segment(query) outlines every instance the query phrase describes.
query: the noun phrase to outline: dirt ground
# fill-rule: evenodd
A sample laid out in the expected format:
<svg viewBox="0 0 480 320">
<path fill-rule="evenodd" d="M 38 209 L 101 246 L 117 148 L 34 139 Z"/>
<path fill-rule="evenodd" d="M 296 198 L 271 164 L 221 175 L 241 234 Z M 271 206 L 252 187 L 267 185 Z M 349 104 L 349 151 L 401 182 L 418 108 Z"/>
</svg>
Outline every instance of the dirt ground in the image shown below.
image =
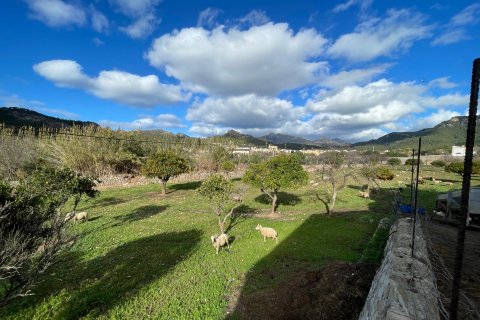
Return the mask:
<svg viewBox="0 0 480 320">
<path fill-rule="evenodd" d="M 478 311 L 480 308 L 480 229 L 475 230 L 469 229 L 466 234 L 463 271 L 462 276 L 462 287 L 468 297 L 472 302 Z M 457 229 L 456 225 L 449 224 L 437 219 L 428 221 L 423 227 L 430 239 L 436 252 L 438 253 L 451 274 L 453 274 L 457 234 Z M 440 266 L 440 262 L 436 256 L 431 254 L 432 265 L 437 277 L 437 284 L 440 291 L 444 297 L 445 307 L 448 308 L 449 304 L 451 285 L 451 280 L 445 277 L 445 273 Z M 476 314 L 468 309 L 472 309 L 465 301 L 461 301 L 459 308 L 459 319 L 480 319 Z"/>
<path fill-rule="evenodd" d="M 357 319 L 369 291 L 377 266 L 369 263 L 355 263 L 335 262 L 327 265 L 320 270 L 299 272 L 274 288 L 248 294 L 242 294 L 238 299 L 234 313 L 233 318 L 246 319 L 332 319 L 344 320 Z"/>
</svg>

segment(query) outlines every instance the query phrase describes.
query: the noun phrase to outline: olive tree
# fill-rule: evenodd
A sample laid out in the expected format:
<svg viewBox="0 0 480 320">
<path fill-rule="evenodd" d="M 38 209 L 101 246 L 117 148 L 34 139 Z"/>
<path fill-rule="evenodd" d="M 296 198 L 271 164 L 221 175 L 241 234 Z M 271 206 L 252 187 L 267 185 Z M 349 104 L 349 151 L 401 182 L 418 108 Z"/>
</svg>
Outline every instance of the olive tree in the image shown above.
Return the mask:
<svg viewBox="0 0 480 320">
<path fill-rule="evenodd" d="M 74 237 L 68 231 L 61 210 L 70 198 L 85 194 L 95 196 L 97 191 L 93 190 L 94 184 L 87 187 L 81 183 L 82 179 L 67 169 L 43 169 L 34 172 L 28 177 L 20 181 L 18 185 L 14 187 L 4 181 L 0 181 L 0 306 L 7 303 L 16 297 L 31 295 L 30 289 L 38 280 L 39 275 L 43 273 L 51 266 L 57 262 L 59 254 L 66 249 L 73 243 Z"/>
<path fill-rule="evenodd" d="M 232 182 L 223 176 L 218 174 L 212 174 L 203 182 L 198 191 L 201 195 L 207 197 L 209 200 L 211 207 L 218 219 L 218 224 L 220 229 L 220 233 L 225 233 L 225 223 L 228 217 L 231 217 L 234 211 L 239 205 L 232 207 L 228 213 L 226 209 L 231 204 L 233 199 L 232 196 L 235 192 L 234 187 Z M 240 195 L 237 189 L 235 201 L 240 202 L 243 200 L 243 194 Z M 222 215 L 224 216 L 222 220 Z"/>
<path fill-rule="evenodd" d="M 166 185 L 170 178 L 174 177 L 183 173 L 188 172 L 189 168 L 188 160 L 185 158 L 180 156 L 171 150 L 166 150 L 154 154 L 148 158 L 145 164 L 142 168 L 142 173 L 149 177 L 156 177 L 161 180 L 162 190 L 162 194 L 165 195 L 166 193 Z"/>
<path fill-rule="evenodd" d="M 308 174 L 303 168 L 299 161 L 298 157 L 294 155 L 279 155 L 265 161 L 255 164 L 250 165 L 243 178 L 244 181 L 256 187 L 260 188 L 261 192 L 267 195 L 271 200 L 271 212 L 273 215 L 276 211 L 278 198 L 278 193 L 280 189 L 303 185 L 308 181 Z"/>
<path fill-rule="evenodd" d="M 322 202 L 326 209 L 328 215 L 330 215 L 334 210 L 338 193 L 345 188 L 348 178 L 353 175 L 349 169 L 350 165 L 353 161 L 353 158 L 346 157 L 345 153 L 335 152 L 325 152 L 320 158 L 322 165 L 322 169 L 316 172 L 316 178 L 321 180 L 313 185 L 316 189 L 314 194 L 316 200 Z"/>
</svg>

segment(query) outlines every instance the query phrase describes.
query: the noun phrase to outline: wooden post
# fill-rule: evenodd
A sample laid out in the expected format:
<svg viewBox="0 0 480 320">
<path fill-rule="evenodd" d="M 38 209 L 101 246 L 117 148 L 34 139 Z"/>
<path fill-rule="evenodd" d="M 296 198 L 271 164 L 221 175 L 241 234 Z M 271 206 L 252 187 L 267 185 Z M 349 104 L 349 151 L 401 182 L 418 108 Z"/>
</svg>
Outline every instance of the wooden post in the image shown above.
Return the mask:
<svg viewBox="0 0 480 320">
<path fill-rule="evenodd" d="M 468 209 L 470 190 L 470 182 L 472 170 L 473 149 L 475 140 L 476 118 L 478 104 L 478 100 L 480 73 L 480 59 L 478 58 L 474 60 L 473 65 L 470 100 L 466 144 L 466 152 L 464 162 L 464 168 L 462 186 L 460 217 L 458 228 L 456 250 L 456 256 L 455 260 L 450 309 L 450 320 L 457 320 L 459 294 L 463 264 L 464 245 L 465 239 L 466 226 L 468 215 Z"/>
<path fill-rule="evenodd" d="M 417 168 L 415 184 L 415 191 L 414 204 L 414 208 L 412 208 L 413 220 L 412 244 L 411 256 L 413 259 L 414 255 L 415 240 L 416 226 L 417 206 L 418 194 L 418 183 L 419 179 L 420 163 L 421 143 L 421 136 L 419 139 L 418 149 L 417 162 Z"/>
</svg>

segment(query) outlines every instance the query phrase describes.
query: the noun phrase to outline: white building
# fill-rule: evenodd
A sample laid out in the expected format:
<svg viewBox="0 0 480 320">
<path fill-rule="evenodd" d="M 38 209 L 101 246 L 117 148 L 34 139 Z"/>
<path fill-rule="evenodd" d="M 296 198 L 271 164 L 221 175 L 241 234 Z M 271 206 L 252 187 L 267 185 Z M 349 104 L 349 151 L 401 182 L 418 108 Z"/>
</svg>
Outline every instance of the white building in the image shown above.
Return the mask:
<svg viewBox="0 0 480 320">
<path fill-rule="evenodd" d="M 246 155 L 250 154 L 250 148 L 246 147 L 238 147 L 233 150 L 233 154 L 248 154 Z"/>
<path fill-rule="evenodd" d="M 451 155 L 455 157 L 465 157 L 465 154 L 466 150 L 465 146 L 452 146 L 452 150 Z"/>
</svg>

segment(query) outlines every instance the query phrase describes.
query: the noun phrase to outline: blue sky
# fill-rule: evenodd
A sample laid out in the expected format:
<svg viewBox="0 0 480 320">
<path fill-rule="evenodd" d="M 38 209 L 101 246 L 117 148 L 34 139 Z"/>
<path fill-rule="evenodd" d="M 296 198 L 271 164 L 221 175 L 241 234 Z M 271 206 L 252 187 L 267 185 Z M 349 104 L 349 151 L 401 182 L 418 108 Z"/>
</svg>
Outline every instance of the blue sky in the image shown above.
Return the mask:
<svg viewBox="0 0 480 320">
<path fill-rule="evenodd" d="M 58 117 L 94 121 L 113 128 L 134 129 L 163 129 L 195 136 L 219 134 L 231 129 L 255 135 L 276 132 L 312 138 L 339 138 L 350 141 L 368 140 L 393 131 L 407 131 L 429 127 L 457 115 L 464 115 L 468 106 L 472 60 L 480 56 L 480 1 L 382 1 L 376 0 L 314 1 L 301 0 L 290 1 L 79 0 L 26 0 L 5 2 L 0 13 L 0 40 L 2 44 L 0 59 L 0 106 L 20 106 Z"/>
</svg>

